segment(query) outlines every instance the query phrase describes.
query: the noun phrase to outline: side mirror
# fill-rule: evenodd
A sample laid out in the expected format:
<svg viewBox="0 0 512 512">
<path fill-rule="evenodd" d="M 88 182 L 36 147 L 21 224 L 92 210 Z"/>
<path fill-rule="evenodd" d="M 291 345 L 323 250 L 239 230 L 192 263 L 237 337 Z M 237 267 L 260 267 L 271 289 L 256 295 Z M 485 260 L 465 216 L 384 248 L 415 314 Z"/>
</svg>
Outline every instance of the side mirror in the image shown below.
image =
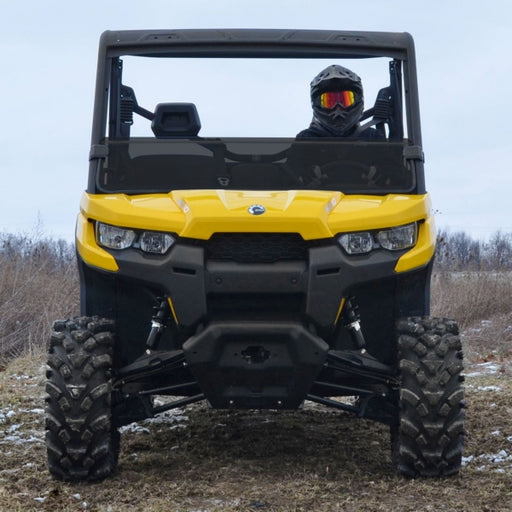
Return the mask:
<svg viewBox="0 0 512 512">
<path fill-rule="evenodd" d="M 161 103 L 156 106 L 151 126 L 152 130 L 156 137 L 161 138 L 173 138 L 196 137 L 201 127 L 201 125 L 196 107 L 193 103 Z"/>
</svg>

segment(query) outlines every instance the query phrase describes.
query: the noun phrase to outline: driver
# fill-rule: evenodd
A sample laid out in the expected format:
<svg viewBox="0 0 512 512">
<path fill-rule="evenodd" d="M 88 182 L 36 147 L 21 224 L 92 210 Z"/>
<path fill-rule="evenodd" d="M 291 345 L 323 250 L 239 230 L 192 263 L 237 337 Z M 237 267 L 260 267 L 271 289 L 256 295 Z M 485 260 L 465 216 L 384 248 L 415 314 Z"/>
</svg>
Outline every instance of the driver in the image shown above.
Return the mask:
<svg viewBox="0 0 512 512">
<path fill-rule="evenodd" d="M 311 101 L 313 112 L 313 119 L 309 127 L 297 134 L 297 138 L 322 137 L 341 137 L 371 139 L 382 139 L 382 135 L 376 130 L 370 127 L 365 128 L 360 126 L 359 122 L 363 113 L 364 107 L 363 87 L 360 77 L 350 70 L 339 65 L 330 65 L 318 74 L 311 83 Z"/>
</svg>

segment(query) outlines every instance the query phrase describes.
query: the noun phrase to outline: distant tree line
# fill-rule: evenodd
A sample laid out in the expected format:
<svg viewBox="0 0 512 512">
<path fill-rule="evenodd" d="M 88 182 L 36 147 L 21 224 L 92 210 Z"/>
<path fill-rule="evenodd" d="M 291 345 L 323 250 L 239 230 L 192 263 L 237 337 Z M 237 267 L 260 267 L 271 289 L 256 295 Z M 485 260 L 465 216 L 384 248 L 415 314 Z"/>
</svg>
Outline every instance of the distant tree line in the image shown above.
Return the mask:
<svg viewBox="0 0 512 512">
<path fill-rule="evenodd" d="M 75 260 L 75 251 L 74 244 L 68 242 L 62 239 L 55 239 L 38 235 L 15 234 L 9 233 L 0 233 L 0 262 L 16 263 L 19 265 L 28 265 L 38 267 L 44 266 L 48 271 L 57 271 L 65 269 Z"/>
<path fill-rule="evenodd" d="M 438 270 L 445 270 L 458 271 L 462 270 L 485 271 L 512 271 L 512 233 L 495 232 L 488 241 L 476 240 L 464 232 L 451 232 L 443 230 L 438 233 L 435 264 Z"/>
</svg>

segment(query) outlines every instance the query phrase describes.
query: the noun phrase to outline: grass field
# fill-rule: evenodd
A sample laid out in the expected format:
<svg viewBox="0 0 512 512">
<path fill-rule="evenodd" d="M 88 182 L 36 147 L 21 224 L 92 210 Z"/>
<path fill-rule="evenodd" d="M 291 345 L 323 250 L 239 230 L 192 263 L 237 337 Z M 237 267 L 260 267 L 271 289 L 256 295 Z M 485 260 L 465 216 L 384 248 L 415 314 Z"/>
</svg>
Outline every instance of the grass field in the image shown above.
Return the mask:
<svg viewBox="0 0 512 512">
<path fill-rule="evenodd" d="M 512 358 L 494 349 L 480 353 L 486 329 L 493 330 L 492 321 L 486 321 L 480 330 L 473 326 L 463 334 L 465 348 L 473 355 L 466 368 L 467 412 L 467 436 L 462 470 L 458 476 L 437 480 L 411 480 L 395 475 L 390 465 L 389 432 L 385 426 L 354 418 L 347 414 L 307 403 L 303 411 L 291 412 L 259 411 L 212 411 L 201 405 L 173 411 L 156 418 L 124 427 L 119 469 L 115 477 L 98 484 L 69 484 L 54 481 L 47 472 L 44 439 L 44 361 L 42 357 L 30 356 L 13 360 L 0 375 L 0 448 L 2 455 L 0 474 L 0 511 L 62 510 L 129 511 L 363 511 L 411 511 L 504 512 L 512 510 Z M 511 328 L 504 334 L 503 343 L 511 347 Z"/>
</svg>

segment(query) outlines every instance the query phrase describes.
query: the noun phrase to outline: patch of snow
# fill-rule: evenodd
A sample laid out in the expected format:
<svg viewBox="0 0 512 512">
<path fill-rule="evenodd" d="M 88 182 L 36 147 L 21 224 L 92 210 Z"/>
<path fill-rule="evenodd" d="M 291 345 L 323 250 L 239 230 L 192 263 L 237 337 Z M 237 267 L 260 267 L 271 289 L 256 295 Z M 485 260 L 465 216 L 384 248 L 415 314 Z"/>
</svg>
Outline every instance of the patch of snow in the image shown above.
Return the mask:
<svg viewBox="0 0 512 512">
<path fill-rule="evenodd" d="M 183 410 L 177 409 L 173 410 L 167 411 L 145 421 L 152 423 L 168 423 L 185 422 L 189 421 L 189 416 L 185 415 Z"/>
<path fill-rule="evenodd" d="M 41 415 L 45 413 L 45 410 L 41 408 L 34 408 L 23 412 L 26 412 L 32 414 L 36 414 Z"/>
<path fill-rule="evenodd" d="M 466 465 L 471 463 L 473 461 L 474 457 L 475 456 L 471 455 L 467 457 L 462 456 L 461 463 L 462 466 L 466 466 Z"/>
<path fill-rule="evenodd" d="M 0 439 L 0 444 L 18 444 L 16 445 L 27 443 L 42 443 L 45 441 L 41 438 L 31 435 L 25 438 L 20 435 L 9 435 Z"/>
<path fill-rule="evenodd" d="M 7 420 L 12 418 L 20 414 L 32 414 L 41 416 L 45 413 L 44 409 L 40 408 L 35 408 L 33 409 L 19 409 L 15 411 L 11 409 L 0 409 L 0 423 L 3 423 Z"/>
<path fill-rule="evenodd" d="M 512 463 L 512 454 L 510 455 L 507 454 L 506 450 L 502 450 L 496 454 L 488 454 L 480 456 L 481 458 L 485 458 L 491 461 L 491 462 L 498 463 L 504 462 L 510 460 Z"/>
<path fill-rule="evenodd" d="M 1 442 L 0 440 L 0 444 L 13 443 L 18 443 L 20 440 L 19 436 L 5 436 Z"/>
<path fill-rule="evenodd" d="M 181 430 L 186 429 L 186 425 L 180 424 L 176 424 L 178 425 L 174 425 L 170 426 L 170 429 L 171 431 L 176 430 Z"/>
<path fill-rule="evenodd" d="M 494 362 L 488 362 L 484 363 L 481 363 L 474 365 L 475 371 L 465 374 L 467 378 L 479 377 L 482 376 L 495 374 L 499 371 L 500 367 Z"/>
<path fill-rule="evenodd" d="M 510 453 L 505 450 L 501 450 L 496 453 L 482 454 L 478 456 L 470 455 L 466 457 L 462 457 L 461 464 L 463 466 L 467 466 L 473 463 L 478 463 L 479 465 L 475 469 L 480 472 L 488 470 L 497 473 L 508 473 L 512 474 L 512 453 Z"/>
<path fill-rule="evenodd" d="M 25 375 L 14 375 L 14 374 L 10 376 L 10 380 L 11 379 L 19 381 L 24 380 L 28 380 L 32 378 L 31 376 Z"/>
<path fill-rule="evenodd" d="M 166 411 L 157 415 L 153 418 L 149 418 L 144 420 L 139 423 L 135 422 L 120 428 L 120 433 L 128 432 L 138 434 L 149 434 L 150 430 L 147 425 L 156 425 L 160 426 L 164 425 L 169 426 L 169 430 L 176 430 L 185 429 L 186 427 L 185 423 L 189 421 L 189 416 L 183 414 L 183 409 L 173 409 L 175 410 Z"/>
<path fill-rule="evenodd" d="M 18 444 L 31 443 L 43 443 L 44 441 L 45 440 L 41 438 L 36 436 L 30 435 L 30 436 L 26 438 L 20 437 L 18 443 L 17 441 Z"/>
<path fill-rule="evenodd" d="M 146 427 L 144 427 L 135 422 L 125 426 L 122 426 L 119 430 L 121 434 L 127 432 L 139 434 L 149 434 L 150 430 Z"/>
<path fill-rule="evenodd" d="M 479 391 L 487 392 L 490 391 L 495 392 L 499 392 L 503 389 L 501 387 L 489 385 L 490 386 L 479 386 L 476 388 L 478 392 Z"/>
<path fill-rule="evenodd" d="M 36 430 L 29 432 L 22 432 L 23 423 L 16 423 L 16 424 L 12 424 L 6 429 L 0 432 L 0 444 L 4 445 L 7 444 L 11 444 L 36 443 L 43 442 L 44 433 Z M 11 410 L 6 413 L 0 410 L 0 423 L 5 423 L 5 419 L 13 418 L 17 413 Z"/>
<path fill-rule="evenodd" d="M 18 445 L 26 443 L 43 443 L 44 433 L 37 428 L 29 431 L 23 431 L 25 423 L 19 423 L 19 415 L 22 414 L 27 414 L 38 415 L 33 421 L 36 423 L 40 423 L 40 418 L 44 413 L 44 409 L 40 408 L 26 409 L 20 409 L 14 410 L 10 408 L 3 409 L 0 409 L 0 424 L 6 424 L 10 419 L 9 423 L 15 418 L 18 422 L 11 424 L 0 432 L 0 445 L 14 444 Z"/>
</svg>

